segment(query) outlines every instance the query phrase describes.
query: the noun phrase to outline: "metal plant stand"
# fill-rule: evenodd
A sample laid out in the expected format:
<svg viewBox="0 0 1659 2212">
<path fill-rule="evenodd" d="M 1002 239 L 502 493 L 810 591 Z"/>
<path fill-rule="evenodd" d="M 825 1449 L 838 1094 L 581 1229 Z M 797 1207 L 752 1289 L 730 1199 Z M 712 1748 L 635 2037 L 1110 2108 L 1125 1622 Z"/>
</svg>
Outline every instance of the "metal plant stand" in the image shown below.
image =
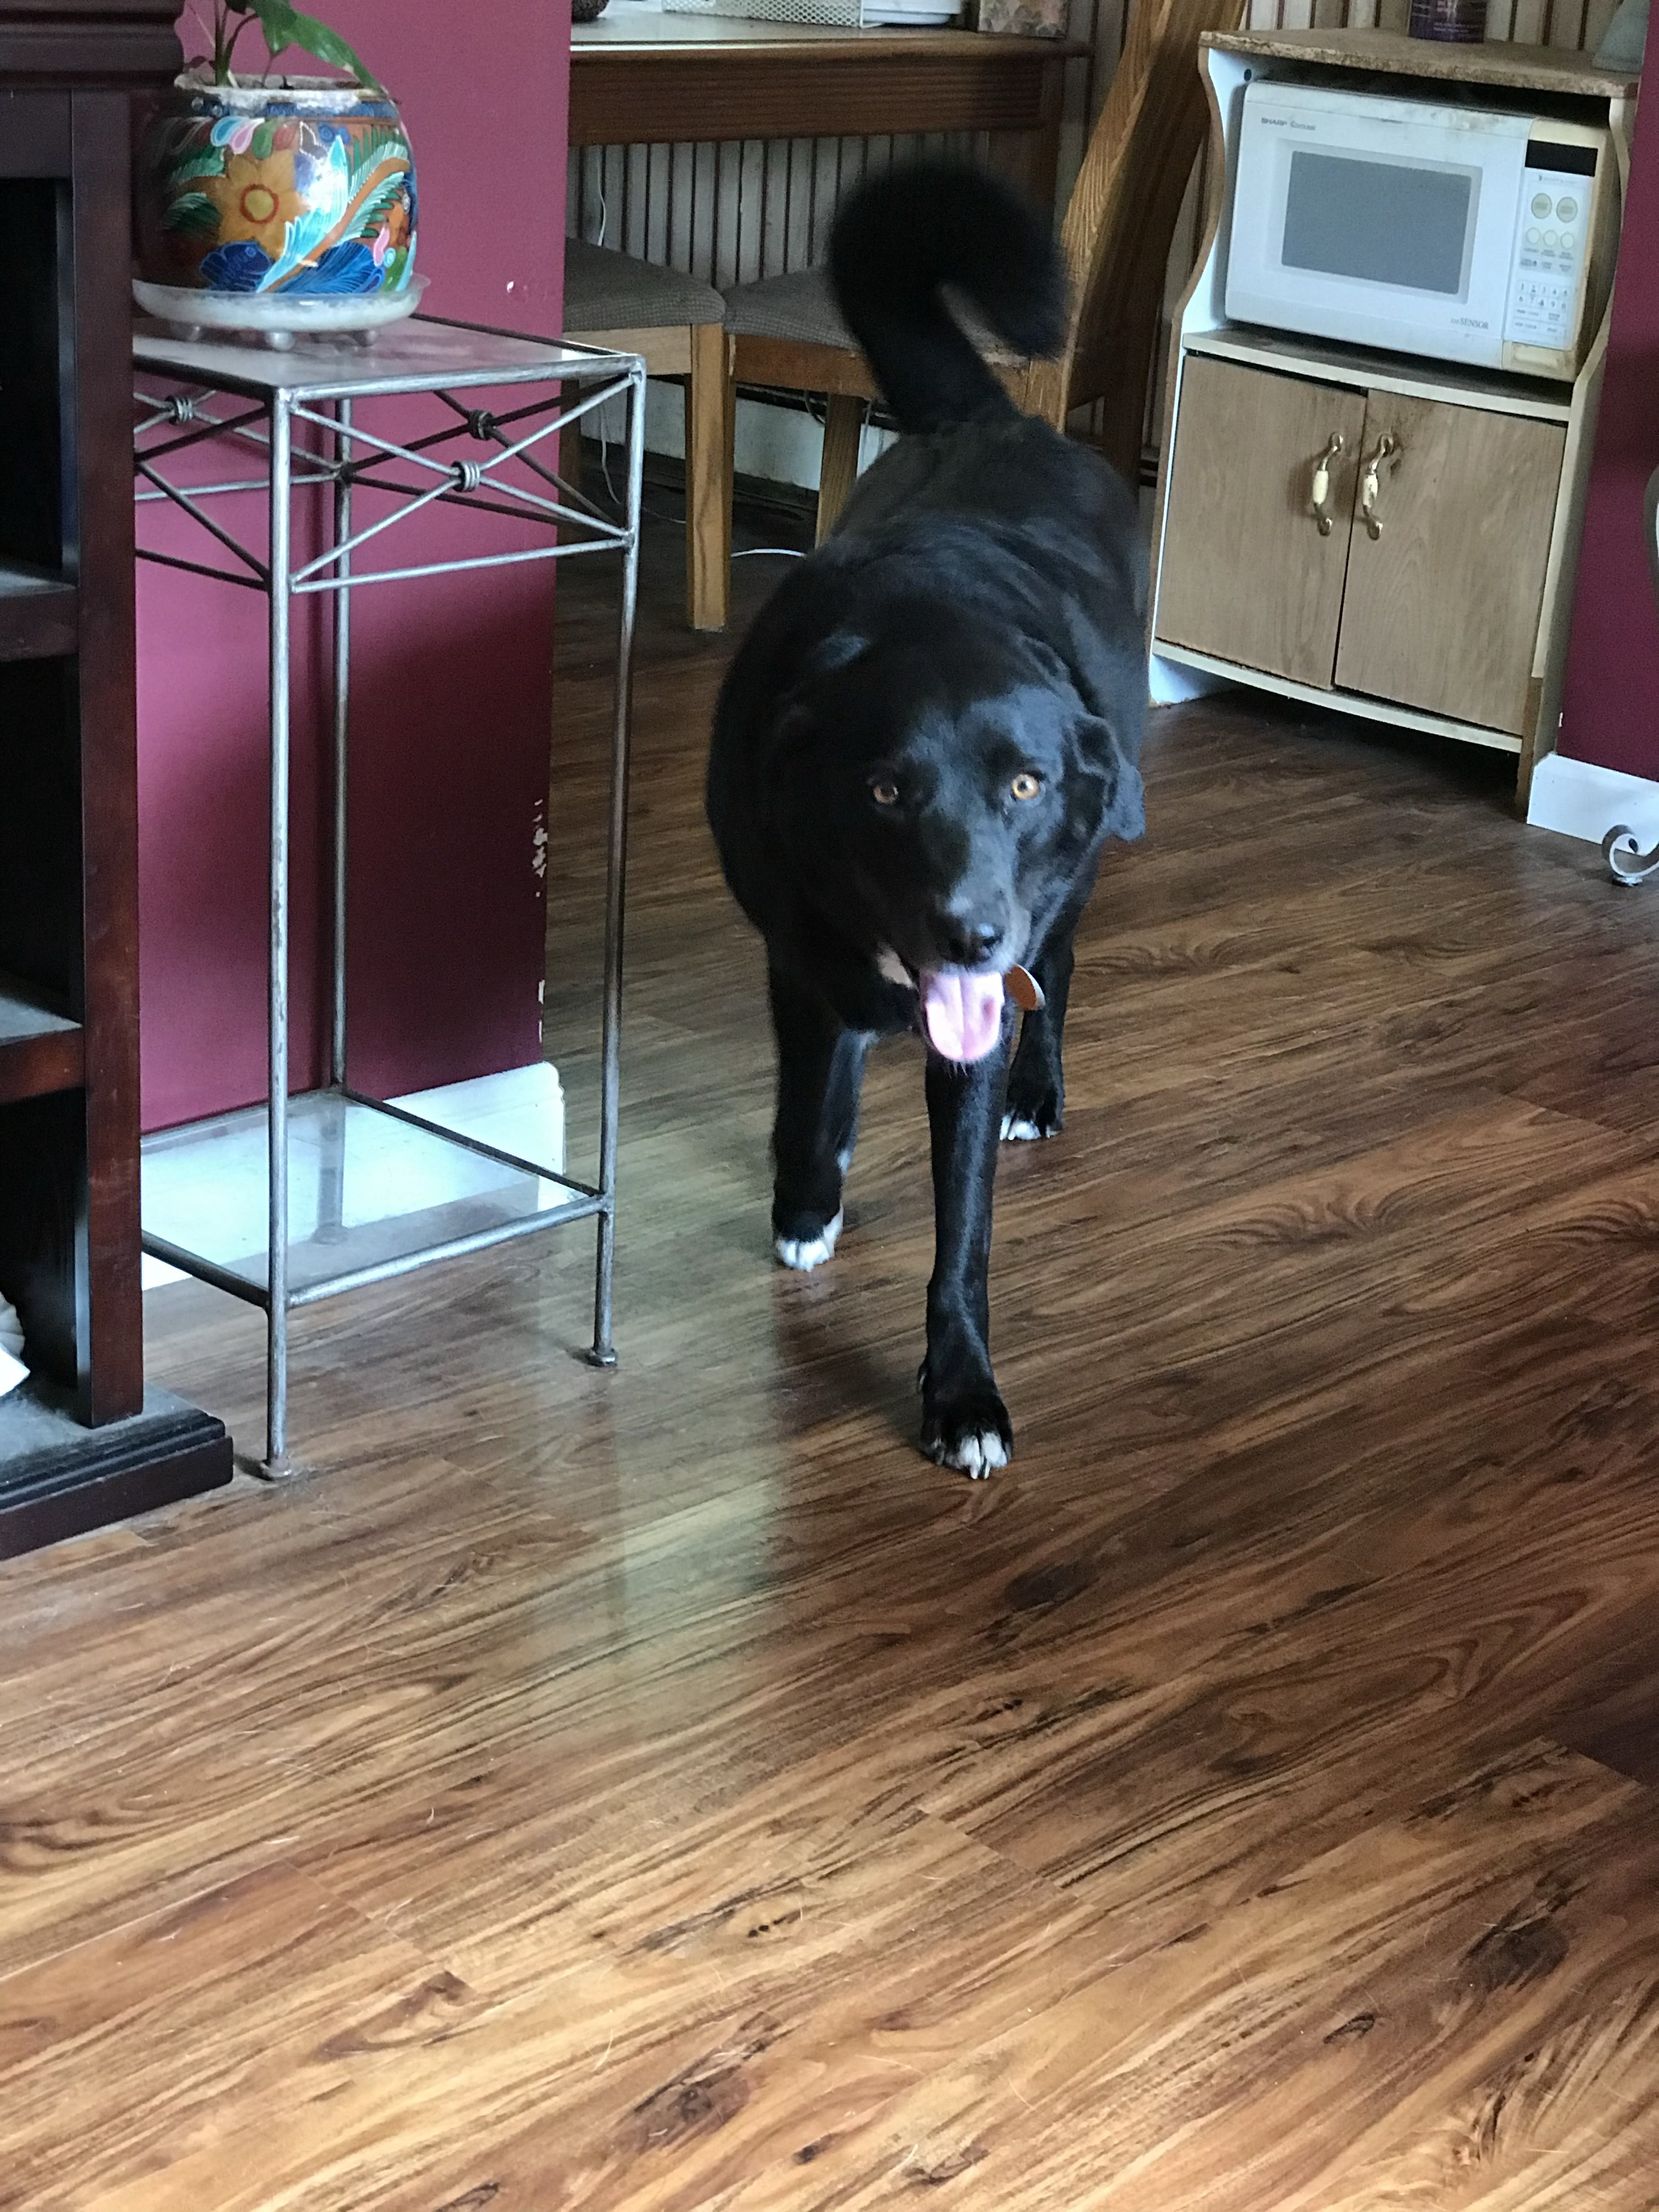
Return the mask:
<svg viewBox="0 0 1659 2212">
<path fill-rule="evenodd" d="M 645 366 L 638 356 L 417 317 L 363 344 L 349 340 L 301 342 L 284 353 L 140 333 L 134 344 L 138 390 L 136 456 L 140 507 L 167 501 L 211 539 L 201 561 L 141 545 L 139 557 L 266 593 L 270 617 L 269 1084 L 264 1146 L 267 1231 L 262 1254 L 218 1258 L 145 1228 L 146 1251 L 266 1311 L 268 1320 L 266 1465 L 277 1472 L 288 1464 L 288 1320 L 294 1310 L 433 1262 L 573 1220 L 595 1218 L 598 1234 L 592 1362 L 611 1366 L 629 705 L 643 454 Z M 593 1185 L 352 1089 L 349 1079 L 346 968 L 352 592 L 370 586 L 599 553 L 621 558 L 622 582 L 609 800 L 599 1176 Z M 289 1186 L 291 1121 L 296 1108 L 338 1170 L 349 1127 L 371 1114 L 529 1179 L 532 1209 L 344 1267 L 291 1267 Z M 289 1101 L 289 859 L 290 641 L 293 600 L 322 592 L 333 595 L 331 1066 L 327 1090 Z M 386 532 L 432 504 L 449 504 L 533 526 L 546 540 L 471 558 L 385 566 Z M 622 520 L 610 518 L 557 474 L 559 432 L 619 397 L 628 404 L 626 492 Z M 310 486 L 331 490 L 331 530 L 314 557 L 298 558 L 294 544 L 294 494 Z M 246 546 L 210 512 L 216 496 L 265 494 L 269 538 L 264 547 Z M 406 410 L 396 416 L 396 436 L 368 429 L 357 415 L 362 402 L 429 398 L 437 421 L 426 434 L 408 434 Z M 214 443 L 238 456 L 223 481 L 178 482 L 173 457 Z M 375 495 L 374 520 L 358 525 L 353 502 L 363 493 Z M 555 1203 L 532 1200 L 546 1184 L 558 1186 Z M 379 567 L 356 565 L 371 542 Z"/>
</svg>

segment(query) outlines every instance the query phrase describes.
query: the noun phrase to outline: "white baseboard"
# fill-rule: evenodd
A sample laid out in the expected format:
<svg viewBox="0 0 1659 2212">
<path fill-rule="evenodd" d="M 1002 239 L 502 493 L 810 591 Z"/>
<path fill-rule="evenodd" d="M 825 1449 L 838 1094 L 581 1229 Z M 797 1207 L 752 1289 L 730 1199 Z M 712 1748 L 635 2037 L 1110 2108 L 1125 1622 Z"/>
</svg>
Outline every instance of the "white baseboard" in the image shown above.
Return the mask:
<svg viewBox="0 0 1659 2212">
<path fill-rule="evenodd" d="M 1659 782 L 1551 751 L 1537 763 L 1532 779 L 1527 818 L 1528 823 L 1600 845 L 1609 830 L 1622 823 L 1630 829 L 1644 848 L 1659 842 Z"/>
<path fill-rule="evenodd" d="M 1153 707 L 1182 703 L 1233 687 L 1224 678 L 1208 672 L 1196 670 L 1154 653 L 1149 654 L 1148 678 L 1149 699 Z"/>
</svg>

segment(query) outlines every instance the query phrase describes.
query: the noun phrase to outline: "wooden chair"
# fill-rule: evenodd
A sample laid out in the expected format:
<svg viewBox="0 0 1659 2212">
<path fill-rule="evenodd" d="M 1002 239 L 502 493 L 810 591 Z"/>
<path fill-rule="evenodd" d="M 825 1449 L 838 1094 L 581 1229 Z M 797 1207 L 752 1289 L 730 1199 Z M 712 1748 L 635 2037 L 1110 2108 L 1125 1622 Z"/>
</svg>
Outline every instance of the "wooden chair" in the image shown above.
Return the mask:
<svg viewBox="0 0 1659 2212">
<path fill-rule="evenodd" d="M 687 600 L 690 624 L 700 631 L 724 629 L 728 616 L 731 547 L 732 395 L 722 295 L 693 276 L 610 249 L 571 238 L 566 241 L 564 329 L 574 338 L 641 355 L 652 376 L 684 380 L 687 516 Z"/>
<path fill-rule="evenodd" d="M 1135 0 L 1128 36 L 1069 202 L 1061 235 L 1073 287 L 1072 320 L 1064 352 L 1055 362 L 1024 363 L 991 354 L 1022 406 L 1063 429 L 1073 410 L 1099 399 L 1104 404 L 1102 449 L 1133 483 L 1139 476 L 1145 404 L 1159 333 L 1165 273 L 1178 212 L 1207 127 L 1206 97 L 1197 64 L 1200 33 L 1237 26 L 1244 0 Z M 733 381 L 826 395 L 827 413 L 817 514 L 820 543 L 833 526 L 857 476 L 860 428 L 877 386 L 834 305 L 825 270 L 816 268 L 740 287 L 726 295 Z"/>
<path fill-rule="evenodd" d="M 827 270 L 817 266 L 739 287 L 727 295 L 726 313 L 733 386 L 740 382 L 823 395 L 827 402 L 816 533 L 820 544 L 830 531 L 857 477 L 861 432 L 868 403 L 878 392 L 867 362 L 846 329 L 832 295 Z"/>
</svg>

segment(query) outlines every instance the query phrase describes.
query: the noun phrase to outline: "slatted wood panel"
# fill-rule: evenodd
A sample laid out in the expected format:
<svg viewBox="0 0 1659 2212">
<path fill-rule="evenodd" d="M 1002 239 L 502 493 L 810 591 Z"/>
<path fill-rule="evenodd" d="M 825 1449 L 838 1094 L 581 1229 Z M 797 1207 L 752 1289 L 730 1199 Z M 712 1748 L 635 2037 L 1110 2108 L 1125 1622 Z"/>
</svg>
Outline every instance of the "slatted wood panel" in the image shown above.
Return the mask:
<svg viewBox="0 0 1659 2212">
<path fill-rule="evenodd" d="M 811 265 L 822 258 L 836 204 L 867 168 L 939 148 L 985 156 L 982 141 L 916 137 L 609 148 L 572 150 L 568 206 L 574 233 L 697 273 L 718 288 Z M 1069 35 L 1093 48 L 1093 58 L 1067 71 L 1060 174 L 1062 204 L 1122 43 L 1125 0 L 1072 0 Z"/>
<path fill-rule="evenodd" d="M 931 1218 L 915 1053 L 878 1054 L 841 1252 L 809 1279 L 767 1261 L 769 1059 L 760 963 L 717 878 L 699 816 L 702 732 L 722 653 L 680 627 L 679 532 L 651 535 L 630 918 L 617 1374 L 583 1367 L 587 1256 L 568 1239 L 487 1255 L 312 1310 L 296 1323 L 295 1419 L 317 1472 L 281 1490 L 255 1486 L 0 1571 L 0 2191 L 16 2206 L 119 2212 L 818 2212 L 937 2199 L 992 2212 L 1650 2212 L 1659 2158 L 1659 1861 L 1654 1791 L 1659 1566 L 1652 1337 L 1659 1200 L 1659 900 L 1610 888 L 1592 848 L 1522 830 L 1507 810 L 1504 764 L 1231 703 L 1158 716 L 1148 753 L 1150 840 L 1114 858 L 1080 941 L 1066 1134 L 1003 1163 L 993 1316 L 1020 1455 L 984 1488 L 942 1474 L 909 1444 Z M 548 1024 L 580 1138 L 592 1133 L 591 1007 L 610 608 L 577 566 L 562 584 Z M 154 1367 L 257 1434 L 258 1319 L 190 1285 L 152 1302 Z M 741 563 L 740 615 L 767 564 Z"/>
<path fill-rule="evenodd" d="M 811 265 L 823 258 L 836 205 L 865 170 L 947 142 L 916 138 L 601 149 L 572 152 L 568 199 L 571 227 L 577 234 L 696 273 L 718 288 Z M 1060 179 L 1062 206 L 1123 44 L 1129 0 L 1071 0 L 1069 35 L 1092 46 L 1092 59 L 1068 71 Z M 1487 36 L 1593 51 L 1609 23 L 1618 0 L 1491 0 Z M 1248 21 L 1252 27 L 1347 26 L 1405 29 L 1410 0 L 1250 0 Z M 1166 290 L 1166 310 L 1174 307 L 1190 272 L 1203 198 L 1201 163 L 1175 234 Z M 1146 398 L 1146 444 L 1154 450 L 1161 445 L 1166 327 Z"/>
</svg>

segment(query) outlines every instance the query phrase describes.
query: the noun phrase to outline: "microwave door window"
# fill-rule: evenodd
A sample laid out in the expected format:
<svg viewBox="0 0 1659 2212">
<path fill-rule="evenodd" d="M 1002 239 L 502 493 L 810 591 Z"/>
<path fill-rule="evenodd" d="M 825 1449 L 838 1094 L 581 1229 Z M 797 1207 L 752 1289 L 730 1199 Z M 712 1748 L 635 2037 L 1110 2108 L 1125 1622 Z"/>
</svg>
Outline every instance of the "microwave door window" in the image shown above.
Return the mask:
<svg viewBox="0 0 1659 2212">
<path fill-rule="evenodd" d="M 1282 266 L 1372 285 L 1459 300 L 1466 298 L 1478 195 L 1479 174 L 1470 169 L 1336 155 L 1301 148 L 1291 149 L 1280 255 Z"/>
</svg>

